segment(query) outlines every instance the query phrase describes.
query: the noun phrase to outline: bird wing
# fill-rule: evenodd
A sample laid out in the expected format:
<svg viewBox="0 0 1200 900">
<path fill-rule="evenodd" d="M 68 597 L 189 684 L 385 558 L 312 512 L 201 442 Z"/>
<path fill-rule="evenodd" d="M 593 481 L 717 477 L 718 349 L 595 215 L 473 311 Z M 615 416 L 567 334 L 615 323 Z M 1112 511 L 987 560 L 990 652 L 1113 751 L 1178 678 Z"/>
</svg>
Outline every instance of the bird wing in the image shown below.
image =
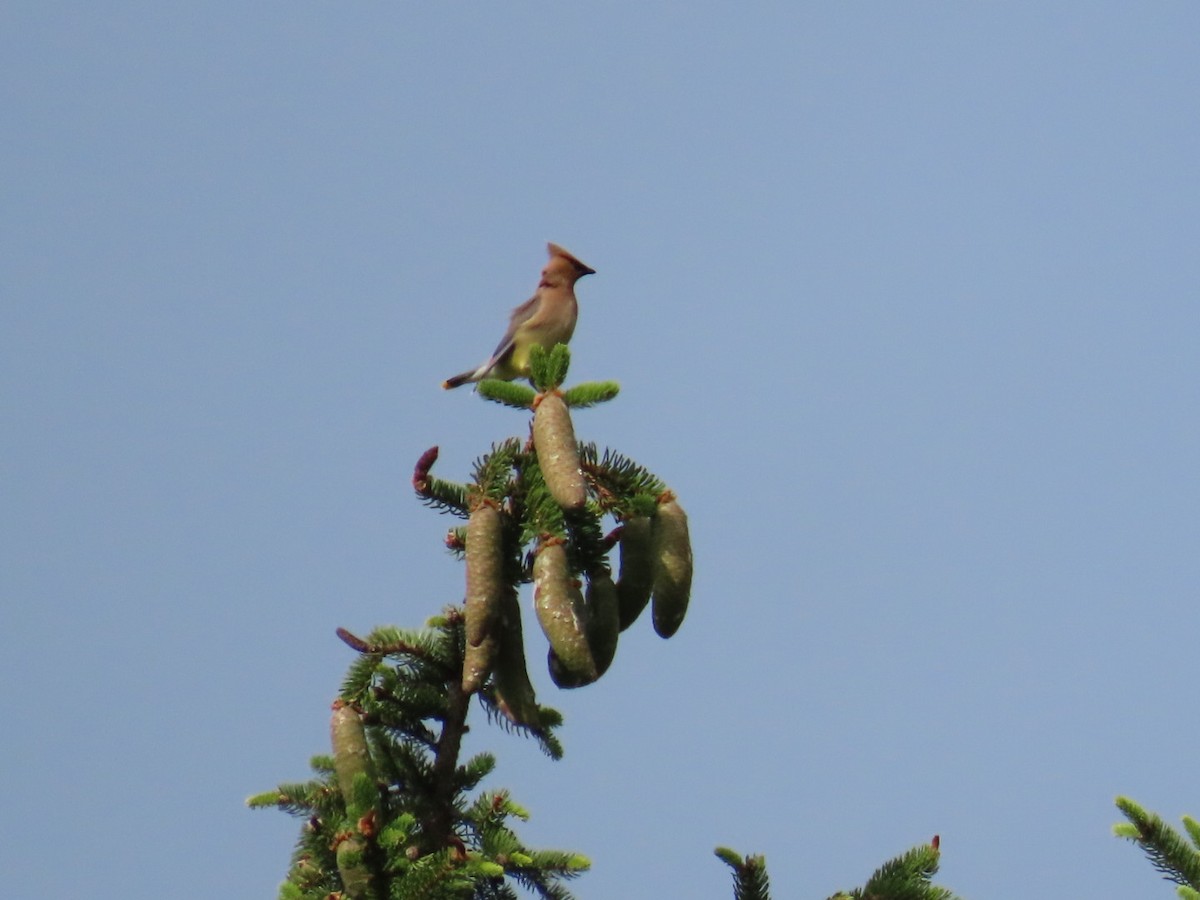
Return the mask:
<svg viewBox="0 0 1200 900">
<path fill-rule="evenodd" d="M 490 358 L 493 363 L 502 359 L 504 355 L 512 350 L 516 333 L 521 326 L 535 316 L 540 306 L 540 291 L 525 302 L 514 309 L 511 315 L 509 326 Z"/>
</svg>

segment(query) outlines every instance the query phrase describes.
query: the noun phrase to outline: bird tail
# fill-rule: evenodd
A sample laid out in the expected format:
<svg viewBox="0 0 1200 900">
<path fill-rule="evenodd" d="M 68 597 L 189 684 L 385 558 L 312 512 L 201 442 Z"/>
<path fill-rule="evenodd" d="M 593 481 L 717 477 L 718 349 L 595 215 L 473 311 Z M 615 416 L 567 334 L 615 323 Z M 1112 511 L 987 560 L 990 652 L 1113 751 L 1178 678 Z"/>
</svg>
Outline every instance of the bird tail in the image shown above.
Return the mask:
<svg viewBox="0 0 1200 900">
<path fill-rule="evenodd" d="M 476 370 L 471 370 L 454 376 L 445 380 L 442 384 L 443 389 L 453 389 L 470 382 L 475 381 Z"/>
</svg>

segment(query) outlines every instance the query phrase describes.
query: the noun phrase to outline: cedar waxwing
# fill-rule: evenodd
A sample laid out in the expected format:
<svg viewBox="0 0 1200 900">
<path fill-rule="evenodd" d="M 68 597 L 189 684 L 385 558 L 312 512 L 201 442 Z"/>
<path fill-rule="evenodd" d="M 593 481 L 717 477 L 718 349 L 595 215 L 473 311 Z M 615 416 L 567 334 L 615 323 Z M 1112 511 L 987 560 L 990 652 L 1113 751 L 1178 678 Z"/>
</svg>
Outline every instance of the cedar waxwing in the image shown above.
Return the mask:
<svg viewBox="0 0 1200 900">
<path fill-rule="evenodd" d="M 547 248 L 550 258 L 542 273 L 537 290 L 530 299 L 513 310 L 508 329 L 493 354 L 477 368 L 452 377 L 443 382 L 443 387 L 448 389 L 487 378 L 510 380 L 529 375 L 529 351 L 535 344 L 550 350 L 557 343 L 568 343 L 576 325 L 578 309 L 573 286 L 578 278 L 596 272 L 557 244 L 549 243 Z"/>
</svg>

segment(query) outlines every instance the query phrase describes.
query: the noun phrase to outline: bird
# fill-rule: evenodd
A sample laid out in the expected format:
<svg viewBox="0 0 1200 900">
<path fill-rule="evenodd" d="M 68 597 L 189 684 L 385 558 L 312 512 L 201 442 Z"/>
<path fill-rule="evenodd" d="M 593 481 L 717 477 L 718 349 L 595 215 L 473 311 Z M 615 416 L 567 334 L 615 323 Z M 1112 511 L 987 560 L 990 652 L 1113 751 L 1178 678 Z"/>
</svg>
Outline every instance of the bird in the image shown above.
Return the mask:
<svg viewBox="0 0 1200 900">
<path fill-rule="evenodd" d="M 558 244 L 547 243 L 549 260 L 542 272 L 538 287 L 531 298 L 513 310 L 507 331 L 490 357 L 477 367 L 445 380 L 441 387 L 451 389 L 487 378 L 506 380 L 529 376 L 530 349 L 536 345 L 548 350 L 556 344 L 569 342 L 576 325 L 578 310 L 574 289 L 577 279 L 596 272 Z"/>
</svg>

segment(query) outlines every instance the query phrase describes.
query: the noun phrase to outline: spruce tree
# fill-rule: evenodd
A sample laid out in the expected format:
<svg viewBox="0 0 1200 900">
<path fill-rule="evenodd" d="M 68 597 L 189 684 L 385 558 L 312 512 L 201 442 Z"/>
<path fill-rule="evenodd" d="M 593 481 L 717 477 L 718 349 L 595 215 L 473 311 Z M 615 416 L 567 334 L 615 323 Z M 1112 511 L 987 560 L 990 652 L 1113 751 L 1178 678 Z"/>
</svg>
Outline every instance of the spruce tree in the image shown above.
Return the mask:
<svg viewBox="0 0 1200 900">
<path fill-rule="evenodd" d="M 693 558 L 685 512 L 661 478 L 619 452 L 576 441 L 571 412 L 610 400 L 619 392 L 616 383 L 588 383 L 561 390 L 570 359 L 562 344 L 532 353 L 532 387 L 492 379 L 477 385 L 481 397 L 532 414 L 528 436 L 503 439 L 476 461 L 469 482 L 454 482 L 433 474 L 438 448 L 423 453 L 414 470 L 412 485 L 423 503 L 464 520 L 447 534 L 445 544 L 465 564 L 464 600 L 435 614 L 421 630 L 383 626 L 362 637 L 339 628 L 338 636 L 357 653 L 332 704 L 329 753 L 312 757 L 313 778 L 250 797 L 251 808 L 276 807 L 304 820 L 280 896 L 284 900 L 406 900 L 410 898 L 516 898 L 519 890 L 552 900 L 571 898 L 565 884 L 588 870 L 589 860 L 577 852 L 527 847 L 514 828 L 529 815 L 506 791 L 479 788 L 497 764 L 489 752 L 462 759 L 462 740 L 470 711 L 477 706 L 491 723 L 534 740 L 551 760 L 561 758 L 561 715 L 539 701 L 528 673 L 519 590 L 532 583 L 534 614 L 548 645 L 546 662 L 551 680 L 561 690 L 581 687 L 602 678 L 615 658 L 620 633 L 632 626 L 649 606 L 651 625 L 663 639 L 676 634 L 689 606 Z M 1116 801 L 1129 821 L 1114 827 L 1117 834 L 1139 844 L 1184 900 L 1200 900 L 1200 824 L 1185 816 L 1187 839 L 1125 797 Z M 955 894 L 932 883 L 941 855 L 937 836 L 882 865 L 861 887 L 833 894 L 828 900 L 955 900 Z M 720 847 L 714 852 L 732 870 L 735 900 L 767 900 L 770 895 L 765 859 Z"/>
</svg>

